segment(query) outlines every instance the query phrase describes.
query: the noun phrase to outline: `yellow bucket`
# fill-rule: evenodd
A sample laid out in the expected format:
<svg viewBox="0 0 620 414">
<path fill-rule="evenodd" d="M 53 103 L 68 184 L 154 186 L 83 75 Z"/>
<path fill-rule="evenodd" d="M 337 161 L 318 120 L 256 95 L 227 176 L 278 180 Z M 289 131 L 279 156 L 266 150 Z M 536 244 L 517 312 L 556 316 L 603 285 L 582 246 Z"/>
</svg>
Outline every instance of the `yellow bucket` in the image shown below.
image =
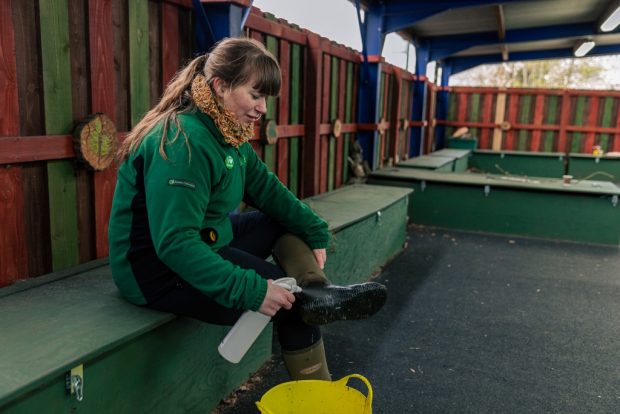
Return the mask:
<svg viewBox="0 0 620 414">
<path fill-rule="evenodd" d="M 287 382 L 278 385 L 267 391 L 256 405 L 262 414 L 371 414 L 373 394 L 371 384 L 364 376 L 357 374 L 352 374 L 335 381 L 309 380 Z M 368 390 L 366 397 L 359 391 L 347 385 L 350 378 L 356 378 L 364 382 Z"/>
</svg>

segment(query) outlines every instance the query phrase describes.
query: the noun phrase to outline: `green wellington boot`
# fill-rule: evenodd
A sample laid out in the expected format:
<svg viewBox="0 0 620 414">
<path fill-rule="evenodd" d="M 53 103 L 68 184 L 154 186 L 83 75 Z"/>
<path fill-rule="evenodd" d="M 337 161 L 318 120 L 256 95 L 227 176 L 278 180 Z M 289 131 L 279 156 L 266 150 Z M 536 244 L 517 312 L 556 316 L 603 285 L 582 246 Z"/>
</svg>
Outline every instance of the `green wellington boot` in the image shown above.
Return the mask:
<svg viewBox="0 0 620 414">
<path fill-rule="evenodd" d="M 323 285 L 328 283 L 326 275 L 319 267 L 312 251 L 306 243 L 297 236 L 290 234 L 285 234 L 278 239 L 275 244 L 273 250 L 273 255 L 277 262 L 287 275 L 287 276 L 295 278 L 298 286 L 303 287 L 316 284 Z"/>
<path fill-rule="evenodd" d="M 321 339 L 307 348 L 297 351 L 282 351 L 282 356 L 290 376 L 292 380 L 324 380 L 331 381 L 331 376 L 328 371 L 323 340 Z"/>
</svg>

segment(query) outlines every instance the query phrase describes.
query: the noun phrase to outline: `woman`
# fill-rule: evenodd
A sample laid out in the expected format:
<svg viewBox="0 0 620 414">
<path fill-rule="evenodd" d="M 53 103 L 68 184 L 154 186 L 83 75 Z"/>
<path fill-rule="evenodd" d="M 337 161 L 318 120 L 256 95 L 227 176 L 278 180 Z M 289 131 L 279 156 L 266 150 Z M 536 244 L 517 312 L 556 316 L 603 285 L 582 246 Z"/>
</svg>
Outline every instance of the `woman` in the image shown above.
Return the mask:
<svg viewBox="0 0 620 414">
<path fill-rule="evenodd" d="M 323 270 L 329 238 L 326 223 L 288 191 L 257 157 L 248 141 L 253 133 L 253 125 L 266 111 L 266 97 L 279 94 L 281 79 L 277 62 L 261 43 L 248 39 L 224 39 L 209 54 L 196 58 L 171 81 L 158 104 L 146 114 L 125 139 L 119 151 L 120 164 L 109 227 L 110 261 L 113 277 L 122 294 L 132 303 L 217 324 L 232 325 L 245 310 L 255 310 L 274 318 L 287 369 L 293 379 L 329 379 L 320 329 L 316 325 L 343 319 L 362 319 L 376 312 L 385 302 L 385 287 L 375 283 L 343 287 L 328 285 Z M 295 277 L 299 285 L 306 288 L 298 301 L 292 293 L 271 281 L 286 276 Z M 251 213 L 231 214 L 243 200 L 259 210 Z M 279 265 L 265 261 L 272 253 Z"/>
</svg>

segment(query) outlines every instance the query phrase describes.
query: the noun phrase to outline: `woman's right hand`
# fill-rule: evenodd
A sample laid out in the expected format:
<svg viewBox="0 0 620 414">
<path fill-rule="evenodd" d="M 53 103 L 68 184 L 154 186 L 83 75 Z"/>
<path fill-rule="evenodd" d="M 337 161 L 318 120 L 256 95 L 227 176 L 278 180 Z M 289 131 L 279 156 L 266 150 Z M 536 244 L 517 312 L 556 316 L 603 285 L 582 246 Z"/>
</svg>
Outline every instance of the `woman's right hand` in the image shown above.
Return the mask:
<svg viewBox="0 0 620 414">
<path fill-rule="evenodd" d="M 288 290 L 280 286 L 273 284 L 273 280 L 269 279 L 266 295 L 258 311 L 268 316 L 272 317 L 282 308 L 291 309 L 292 305 L 295 300 L 295 296 Z"/>
</svg>

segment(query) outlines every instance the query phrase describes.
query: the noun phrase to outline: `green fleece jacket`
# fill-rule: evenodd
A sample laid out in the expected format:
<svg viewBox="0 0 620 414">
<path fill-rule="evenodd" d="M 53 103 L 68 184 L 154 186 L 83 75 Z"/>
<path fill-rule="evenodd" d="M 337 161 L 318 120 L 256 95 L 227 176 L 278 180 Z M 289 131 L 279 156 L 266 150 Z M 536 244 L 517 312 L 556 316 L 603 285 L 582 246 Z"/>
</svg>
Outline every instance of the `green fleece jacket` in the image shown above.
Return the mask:
<svg viewBox="0 0 620 414">
<path fill-rule="evenodd" d="M 237 208 L 244 197 L 255 207 L 277 221 L 289 231 L 303 239 L 312 248 L 325 248 L 329 240 L 327 224 L 288 190 L 257 156 L 248 142 L 237 148 L 228 144 L 209 116 L 201 112 L 178 115 L 183 133 L 173 140 L 177 130 L 175 126 L 168 127 L 166 148 L 167 160 L 159 154 L 162 126 L 155 127 L 144 139 L 140 146 L 119 168 L 109 226 L 110 264 L 114 280 L 124 296 L 134 304 L 146 304 L 156 299 L 174 284 L 178 276 L 223 306 L 234 308 L 257 310 L 264 299 L 267 288 L 266 280 L 251 269 L 244 269 L 224 259 L 215 252 L 232 241 L 232 227 L 228 214 Z"/>
</svg>

